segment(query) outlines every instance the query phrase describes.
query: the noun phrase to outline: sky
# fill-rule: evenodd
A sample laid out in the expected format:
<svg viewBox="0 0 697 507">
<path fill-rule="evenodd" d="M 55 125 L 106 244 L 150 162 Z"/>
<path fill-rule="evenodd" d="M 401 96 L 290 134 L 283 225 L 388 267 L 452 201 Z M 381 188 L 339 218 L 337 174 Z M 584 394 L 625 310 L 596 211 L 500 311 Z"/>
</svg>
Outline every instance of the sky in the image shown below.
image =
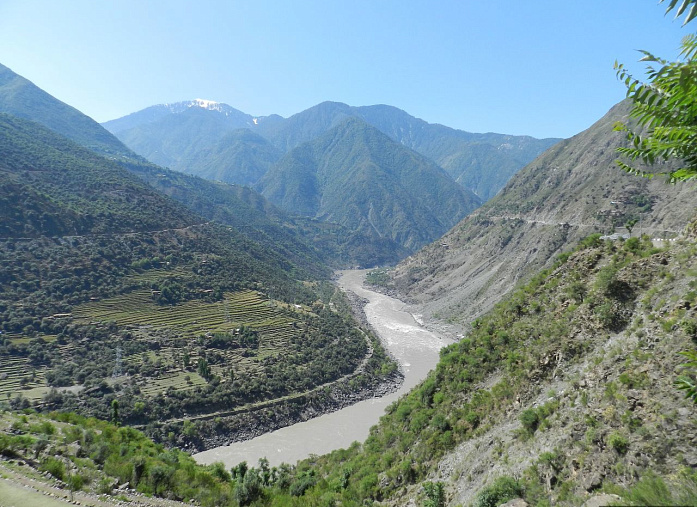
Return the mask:
<svg viewBox="0 0 697 507">
<path fill-rule="evenodd" d="M 694 22 L 685 27 L 656 0 L 229 0 L 0 0 L 0 62 L 56 97 L 102 123 L 156 104 L 199 98 L 223 102 L 254 116 L 277 114 L 287 117 L 328 99 L 356 106 L 380 104 L 393 105 L 429 122 L 473 132 L 493 132 L 540 137 L 569 137 L 589 127 L 626 95 L 612 68 L 617 59 L 642 78 L 645 66 L 637 62 L 642 48 L 669 59 L 677 58 L 681 38 L 694 30 Z"/>
</svg>

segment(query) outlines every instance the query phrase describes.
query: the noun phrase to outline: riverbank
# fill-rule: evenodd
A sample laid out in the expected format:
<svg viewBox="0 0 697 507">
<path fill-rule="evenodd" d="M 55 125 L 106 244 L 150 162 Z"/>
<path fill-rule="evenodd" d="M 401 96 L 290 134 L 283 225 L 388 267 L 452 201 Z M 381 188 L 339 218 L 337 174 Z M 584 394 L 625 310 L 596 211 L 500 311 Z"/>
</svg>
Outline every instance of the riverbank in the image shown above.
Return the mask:
<svg viewBox="0 0 697 507">
<path fill-rule="evenodd" d="M 362 401 L 383 397 L 399 390 L 405 377 L 399 367 L 394 371 L 382 373 L 367 371 L 366 364 L 371 357 L 375 347 L 381 347 L 397 366 L 399 362 L 386 350 L 380 346 L 377 332 L 370 323 L 365 313 L 365 306 L 369 301 L 346 289 L 344 293 L 354 318 L 360 323 L 368 341 L 369 351 L 363 364 L 351 374 L 341 379 L 313 389 L 309 392 L 261 404 L 257 407 L 243 408 L 227 414 L 209 414 L 195 419 L 196 431 L 189 435 L 183 430 L 183 424 L 170 424 L 165 433 L 179 434 L 177 446 L 190 452 L 195 453 L 252 439 L 273 431 L 340 410 Z"/>
<path fill-rule="evenodd" d="M 398 300 L 363 288 L 363 281 L 366 271 L 342 271 L 337 282 L 349 299 L 354 311 L 361 310 L 360 320 L 376 333 L 385 349 L 398 361 L 404 380 L 398 388 L 391 388 L 382 396 L 378 390 L 373 390 L 369 398 L 297 424 L 264 434 L 254 439 L 208 450 L 194 456 L 200 463 L 222 462 L 229 468 L 244 460 L 253 465 L 260 457 L 266 457 L 273 467 L 285 461 L 291 463 L 314 454 L 323 454 L 332 450 L 348 446 L 355 441 L 362 441 L 368 436 L 369 428 L 378 422 L 386 407 L 425 378 L 438 361 L 440 348 L 452 342 L 426 330 L 416 322 L 411 314 L 403 311 L 404 303 Z M 322 399 L 317 406 L 318 411 L 327 405 L 331 406 L 331 400 Z M 268 413 L 268 417 L 273 421 L 277 414 Z M 312 403 L 307 403 L 311 411 L 316 406 Z"/>
</svg>

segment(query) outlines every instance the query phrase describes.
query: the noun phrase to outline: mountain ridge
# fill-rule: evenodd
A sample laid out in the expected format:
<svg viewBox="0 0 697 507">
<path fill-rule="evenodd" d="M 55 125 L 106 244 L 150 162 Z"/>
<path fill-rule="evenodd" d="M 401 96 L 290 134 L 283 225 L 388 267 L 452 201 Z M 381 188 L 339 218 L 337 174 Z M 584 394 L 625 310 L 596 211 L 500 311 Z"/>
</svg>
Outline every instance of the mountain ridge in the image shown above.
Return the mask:
<svg viewBox="0 0 697 507">
<path fill-rule="evenodd" d="M 692 216 L 697 193 L 688 183 L 669 188 L 661 181 L 638 178 L 623 172 L 615 164 L 616 148 L 627 143 L 622 133 L 612 130 L 616 121 L 628 119 L 630 104 L 621 102 L 587 130 L 554 146 L 514 176 L 496 197 L 486 203 L 451 230 L 437 243 L 433 243 L 400 264 L 395 271 L 395 283 L 404 297 L 423 304 L 427 315 L 447 319 L 456 318 L 462 325 L 489 308 L 519 280 L 549 264 L 555 255 L 561 253 L 583 237 L 593 233 L 609 234 L 636 220 L 637 231 L 675 235 L 674 231 L 681 231 Z"/>
<path fill-rule="evenodd" d="M 388 237 L 410 250 L 434 239 L 460 217 L 477 207 L 480 201 L 475 195 L 456 185 L 442 169 L 421 155 L 393 141 L 383 133 L 358 118 L 348 116 L 344 121 L 318 138 L 295 148 L 287 154 L 262 178 L 257 188 L 270 200 L 286 210 L 341 224 L 357 230 L 374 230 L 381 236 Z"/>
<path fill-rule="evenodd" d="M 273 115 L 256 119 L 246 114 L 245 124 L 237 127 L 246 127 L 264 137 L 282 152 L 286 152 L 323 134 L 350 116 L 359 117 L 400 143 L 430 158 L 445 169 L 458 182 L 486 200 L 495 194 L 511 175 L 536 156 L 559 140 L 554 138 L 539 140 L 531 137 L 489 133 L 475 134 L 418 119 L 393 106 L 379 105 L 357 107 L 338 102 L 326 101 L 286 118 Z M 173 145 L 182 151 L 192 150 L 192 146 L 211 146 L 219 142 L 221 135 L 210 137 L 189 127 L 182 138 L 180 125 L 186 122 L 181 118 L 166 120 L 162 117 L 151 123 L 130 124 L 130 129 L 116 128 L 119 122 L 146 116 L 151 107 L 128 116 L 105 123 L 119 138 L 141 155 L 163 165 L 169 165 L 174 169 L 198 173 L 190 167 L 191 159 L 181 155 L 164 159 L 158 148 L 173 136 L 178 140 Z M 205 158 L 204 150 L 199 154 Z"/>
</svg>

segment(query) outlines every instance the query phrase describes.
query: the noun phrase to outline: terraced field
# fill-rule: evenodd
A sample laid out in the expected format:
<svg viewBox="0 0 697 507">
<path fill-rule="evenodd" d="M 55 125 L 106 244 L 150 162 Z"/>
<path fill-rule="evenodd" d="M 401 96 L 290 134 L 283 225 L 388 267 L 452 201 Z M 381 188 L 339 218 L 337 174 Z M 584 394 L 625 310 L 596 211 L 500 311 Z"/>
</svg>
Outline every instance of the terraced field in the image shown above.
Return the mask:
<svg viewBox="0 0 697 507">
<path fill-rule="evenodd" d="M 26 358 L 18 357 L 0 357 L 0 396 L 0 400 L 5 400 L 9 395 L 14 396 L 20 393 L 26 398 L 31 401 L 40 399 L 49 389 L 46 384 L 43 370 L 39 369 L 34 369 Z"/>
<path fill-rule="evenodd" d="M 223 301 L 212 303 L 196 300 L 172 306 L 157 305 L 153 300 L 151 291 L 140 291 L 82 305 L 74 311 L 74 318 L 92 322 L 103 321 L 112 321 L 121 326 L 151 326 L 155 328 L 169 328 L 188 338 L 193 338 L 202 334 L 235 330 L 243 325 L 259 331 L 264 331 L 265 335 L 286 337 L 290 334 L 283 331 L 293 323 L 289 318 L 279 314 L 272 304 L 255 291 L 248 290 L 231 293 L 226 293 Z"/>
<path fill-rule="evenodd" d="M 145 396 L 149 397 L 164 393 L 171 388 L 177 390 L 186 390 L 193 389 L 198 386 L 203 386 L 207 383 L 201 376 L 193 372 L 186 372 L 179 371 L 172 372 L 150 381 L 147 386 L 141 388 L 141 393 Z"/>
<path fill-rule="evenodd" d="M 300 319 L 303 309 L 270 301 L 255 291 L 249 290 L 225 293 L 223 301 L 213 302 L 194 300 L 171 306 L 158 305 L 153 299 L 151 291 L 141 290 L 104 300 L 83 304 L 73 312 L 74 322 L 93 323 L 114 321 L 120 328 L 129 327 L 139 339 L 158 339 L 160 344 L 156 350 L 122 357 L 126 370 L 129 365 L 157 364 L 159 373 L 137 381 L 142 395 L 148 397 L 160 395 L 172 389 L 176 391 L 188 391 L 205 385 L 207 381 L 196 372 L 196 365 L 201 357 L 201 340 L 220 332 L 234 337 L 242 327 L 256 331 L 259 342 L 253 351 L 244 347 L 219 350 L 217 360 L 210 364 L 211 372 L 226 381 L 232 369 L 236 377 L 254 378 L 264 372 L 261 363 L 265 358 L 277 356 L 286 350 L 293 335 L 298 335 L 297 320 L 292 317 L 295 312 Z M 179 345 L 174 345 L 173 340 L 179 340 Z M 185 345 L 181 346 L 181 339 L 185 339 Z"/>
</svg>

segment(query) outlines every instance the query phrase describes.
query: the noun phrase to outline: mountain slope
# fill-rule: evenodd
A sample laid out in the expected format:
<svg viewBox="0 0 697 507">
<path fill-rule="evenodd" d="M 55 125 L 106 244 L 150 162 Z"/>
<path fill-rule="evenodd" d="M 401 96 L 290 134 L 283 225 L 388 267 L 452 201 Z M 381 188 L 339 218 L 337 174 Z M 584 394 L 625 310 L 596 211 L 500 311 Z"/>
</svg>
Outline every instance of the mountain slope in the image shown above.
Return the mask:
<svg viewBox="0 0 697 507">
<path fill-rule="evenodd" d="M 239 134 L 226 141 L 222 139 L 236 129 L 255 129 L 259 123 L 273 123 L 281 119 L 277 116 L 257 118 L 221 103 L 197 99 L 192 101 L 152 106 L 121 118 L 106 122 L 102 125 L 133 150 L 156 164 L 200 176 L 213 175 L 222 181 L 241 183 L 250 176 L 241 173 L 242 177 L 226 176 L 225 168 L 235 167 L 241 152 L 247 151 L 246 160 L 252 159 L 251 164 L 263 164 L 274 151 L 271 147 L 265 147 L 260 151 L 261 140 L 252 136 L 248 137 Z M 219 161 L 223 164 L 223 168 L 214 167 Z M 253 160 L 257 154 L 260 160 Z M 239 147 L 246 142 L 248 146 Z M 277 159 L 279 155 L 271 155 Z"/>
<path fill-rule="evenodd" d="M 528 505 L 581 505 L 599 492 L 617 493 L 626 500 L 616 502 L 627 506 L 631 494 L 625 489 L 640 480 L 651 501 L 637 505 L 694 505 L 697 456 L 694 450 L 695 404 L 673 385 L 685 360 L 678 352 L 695 347 L 697 322 L 694 306 L 697 301 L 697 238 L 693 221 L 690 235 L 663 250 L 653 247 L 651 240 L 603 241 L 595 237 L 581 243 L 575 251 L 560 258 L 551 269 L 543 271 L 471 325 L 467 337 L 442 350 L 439 365 L 420 386 L 391 406 L 364 444 L 307 461 L 298 467 L 306 476 L 319 476 L 316 488 L 307 491 L 305 501 L 336 499 L 355 505 L 372 500 L 387 505 L 463 505 L 496 506 L 521 496 Z M 686 490 L 687 502 L 676 498 Z"/>
<path fill-rule="evenodd" d="M 109 156 L 130 157 L 134 154 L 122 145 L 117 139 L 93 120 L 74 108 L 56 99 L 39 88 L 29 81 L 13 72 L 8 68 L 0 64 L 0 113 L 7 113 L 18 117 L 32 120 L 45 125 L 49 128 L 96 152 Z"/>
<path fill-rule="evenodd" d="M 411 250 L 435 239 L 452 224 L 479 205 L 477 197 L 458 186 L 437 166 L 420 155 L 399 145 L 377 130 L 357 118 L 349 118 L 319 138 L 294 149 L 266 174 L 258 186 L 264 196 L 285 210 L 340 224 L 356 231 L 374 231 L 382 237 L 388 238 Z"/>
<path fill-rule="evenodd" d="M 558 141 L 560 139 L 537 139 L 527 136 L 515 136 L 499 134 L 476 134 L 454 129 L 441 125 L 428 123 L 392 106 L 382 105 L 354 107 L 334 102 L 324 102 L 280 122 L 260 125 L 257 130 L 280 149 L 286 151 L 315 138 L 350 117 L 359 117 L 398 142 L 429 158 L 445 169 L 454 179 L 486 201 L 496 193 L 515 172 Z"/>
<path fill-rule="evenodd" d="M 562 141 L 514 176 L 499 194 L 447 233 L 438 244 L 430 245 L 398 266 L 395 275 L 396 283 L 405 296 L 424 305 L 425 314 L 454 319 L 464 324 L 490 307 L 520 279 L 549 264 L 555 255 L 567 249 L 581 238 L 595 232 L 610 234 L 618 227 L 641 220 L 634 228 L 655 237 L 674 236 L 680 232 L 694 212 L 697 193 L 691 185 L 666 186 L 662 181 L 641 179 L 626 174 L 615 166 L 616 148 L 626 142 L 622 133 L 612 131 L 617 120 L 626 121 L 630 105 L 623 101 L 610 110 L 607 115 L 587 130 L 568 140 Z"/>
<path fill-rule="evenodd" d="M 270 219 L 259 227 L 254 221 L 274 210 L 261 196 L 246 188 L 236 197 L 225 188 L 213 197 L 245 203 L 237 208 L 225 207 L 252 230 L 210 223 L 181 204 L 153 189 L 131 172 L 166 178 L 162 168 L 131 160 L 129 173 L 121 163 L 102 157 L 36 123 L 0 113 L 0 357 L 0 392 L 15 408 L 38 407 L 113 418 L 112 401 L 117 401 L 119 416 L 124 423 L 147 425 L 150 433 L 163 439 L 170 433 L 184 435 L 178 445 L 203 443 L 204 433 L 182 434 L 183 417 L 205 419 L 214 411 L 220 424 L 252 432 L 257 426 L 249 412 L 271 405 L 285 415 L 274 421 L 276 427 L 297 421 L 306 405 L 340 408 L 339 393 L 351 392 L 358 399 L 371 395 L 395 370 L 377 342 L 357 326 L 339 292 L 326 279 L 329 274 L 312 250 Z M 184 182 L 173 190 L 196 191 L 185 186 L 193 179 L 180 174 Z M 294 402 L 282 405 L 289 394 Z M 56 390 L 73 386 L 69 393 Z"/>
<path fill-rule="evenodd" d="M 227 134 L 214 143 L 208 148 L 197 153 L 184 156 L 178 166 L 184 172 L 212 180 L 222 181 L 227 183 L 251 186 L 257 183 L 270 167 L 282 157 L 283 153 L 272 145 L 264 138 L 247 129 L 238 129 Z"/>
<path fill-rule="evenodd" d="M 171 228 L 181 228 L 202 222 L 200 218 L 182 206 L 156 192 L 135 176 L 118 165 L 35 123 L 5 114 L 0 114 L 0 215 L 0 237 L 30 237 L 50 235 L 140 232 L 162 229 L 164 224 Z"/>
<path fill-rule="evenodd" d="M 395 263 L 403 254 L 396 245 L 373 234 L 369 237 L 347 230 L 339 225 L 322 223 L 304 218 L 293 218 L 271 205 L 253 192 L 170 171 L 146 162 L 130 150 L 101 126 L 78 111 L 64 104 L 6 68 L 0 67 L 0 111 L 10 111 L 24 118 L 37 122 L 91 150 L 114 159 L 159 191 L 171 196 L 200 216 L 230 225 L 254 242 L 258 242 L 271 251 L 280 252 L 283 258 L 290 259 L 308 273 L 327 274 L 325 263 L 338 267 Z M 196 123 L 207 113 L 224 123 L 226 118 L 236 127 L 245 122 L 252 122 L 252 118 L 224 105 L 201 100 L 151 108 L 142 114 L 134 114 L 115 126 L 148 125 L 148 120 L 161 118 L 170 119 L 174 112 L 185 113 L 184 120 Z M 268 148 L 273 160 L 278 156 L 267 143 L 244 130 L 240 136 L 261 144 L 261 150 Z M 11 227 L 16 231 L 24 227 L 25 216 L 17 215 L 15 222 Z M 252 143 L 241 147 L 238 156 L 242 160 Z M 49 203 L 44 203 L 45 209 L 36 208 L 44 214 L 50 209 L 56 211 Z M 221 146 L 221 150 L 234 149 L 235 143 Z M 274 122 L 279 118 L 267 117 L 263 121 Z M 197 162 L 205 163 L 205 157 L 200 157 Z M 55 214 L 65 219 L 71 215 Z M 83 153 L 84 157 L 91 160 L 91 156 Z"/>
<path fill-rule="evenodd" d="M 477 194 L 484 202 L 494 196 L 517 171 L 560 140 L 555 138 L 538 139 L 527 136 L 519 136 L 491 133 L 480 134 L 467 132 L 436 124 L 430 124 L 422 120 L 411 116 L 401 110 L 391 106 L 377 105 L 354 108 L 360 117 L 397 141 L 433 160 L 450 174 L 461 185 Z"/>
</svg>

